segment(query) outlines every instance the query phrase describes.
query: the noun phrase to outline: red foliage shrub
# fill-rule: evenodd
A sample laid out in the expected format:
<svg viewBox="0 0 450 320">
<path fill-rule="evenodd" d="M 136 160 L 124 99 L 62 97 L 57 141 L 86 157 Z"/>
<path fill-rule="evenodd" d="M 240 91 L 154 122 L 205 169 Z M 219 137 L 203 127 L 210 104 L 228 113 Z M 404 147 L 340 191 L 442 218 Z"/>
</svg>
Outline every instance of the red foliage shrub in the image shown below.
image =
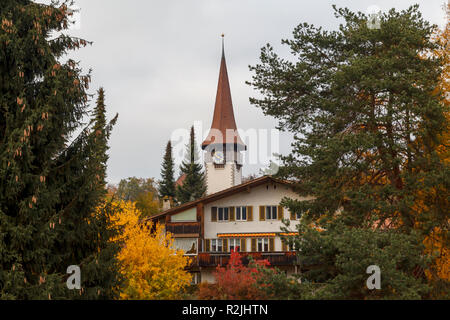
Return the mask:
<svg viewBox="0 0 450 320">
<path fill-rule="evenodd" d="M 266 260 L 257 260 L 248 266 L 243 265 L 241 255 L 237 252 L 232 252 L 229 262 L 226 267 L 218 266 L 214 275 L 216 282 L 215 284 L 208 284 L 204 283 L 199 286 L 198 298 L 206 300 L 257 300 L 266 299 L 264 292 L 257 287 L 256 283 L 260 274 L 256 267 L 259 265 L 262 266 L 269 266 L 269 262 Z"/>
</svg>

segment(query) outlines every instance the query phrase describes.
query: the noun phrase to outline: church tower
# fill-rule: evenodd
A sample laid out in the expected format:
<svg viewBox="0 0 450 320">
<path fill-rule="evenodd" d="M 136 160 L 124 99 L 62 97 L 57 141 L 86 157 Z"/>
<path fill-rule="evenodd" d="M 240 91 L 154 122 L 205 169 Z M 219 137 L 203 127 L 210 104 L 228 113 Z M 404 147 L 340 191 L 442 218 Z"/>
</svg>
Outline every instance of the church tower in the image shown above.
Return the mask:
<svg viewBox="0 0 450 320">
<path fill-rule="evenodd" d="M 202 146 L 205 153 L 206 182 L 207 186 L 207 194 L 211 194 L 234 186 L 242 183 L 242 157 L 241 152 L 246 150 L 246 146 L 242 141 L 238 133 L 234 115 L 225 57 L 224 48 L 224 35 L 222 35 L 222 54 L 218 86 L 214 111 L 213 119 L 210 131 Z"/>
</svg>

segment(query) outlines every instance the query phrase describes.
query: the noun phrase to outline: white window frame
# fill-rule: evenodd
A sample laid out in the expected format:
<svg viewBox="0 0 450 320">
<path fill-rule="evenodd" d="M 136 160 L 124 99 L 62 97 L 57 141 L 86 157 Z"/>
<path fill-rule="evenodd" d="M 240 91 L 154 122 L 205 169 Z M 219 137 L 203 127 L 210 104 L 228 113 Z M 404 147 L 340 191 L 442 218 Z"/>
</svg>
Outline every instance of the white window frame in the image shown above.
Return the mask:
<svg viewBox="0 0 450 320">
<path fill-rule="evenodd" d="M 276 206 L 265 206 L 265 216 L 266 220 L 277 220 L 278 211 L 278 207 Z M 273 217 L 274 215 L 275 212 L 275 217 Z"/>
<path fill-rule="evenodd" d="M 220 222 L 228 222 L 230 218 L 230 216 L 229 207 L 218 207 L 217 210 L 217 221 Z M 220 219 L 220 218 L 222 214 L 222 219 Z M 225 218 L 225 214 L 227 218 L 226 220 Z"/>
<path fill-rule="evenodd" d="M 223 252 L 223 239 L 211 239 L 211 252 Z M 218 249 L 221 248 L 221 250 Z M 220 246 L 219 244 L 220 242 Z"/>
<path fill-rule="evenodd" d="M 257 252 L 269 252 L 269 238 L 257 238 Z M 261 249 L 260 247 L 261 245 Z"/>
<path fill-rule="evenodd" d="M 239 238 L 230 238 L 232 239 L 228 239 L 228 251 L 230 252 L 237 247 L 238 247 L 238 250 L 235 251 L 239 252 L 241 251 L 240 245 L 241 247 L 241 242 L 240 244 L 241 239 Z"/>
<path fill-rule="evenodd" d="M 238 221 L 247 221 L 248 216 L 247 207 L 245 206 L 239 206 L 235 207 L 235 220 Z M 245 212 L 245 219 L 242 217 L 244 212 Z M 240 216 L 238 219 L 238 211 Z"/>
</svg>

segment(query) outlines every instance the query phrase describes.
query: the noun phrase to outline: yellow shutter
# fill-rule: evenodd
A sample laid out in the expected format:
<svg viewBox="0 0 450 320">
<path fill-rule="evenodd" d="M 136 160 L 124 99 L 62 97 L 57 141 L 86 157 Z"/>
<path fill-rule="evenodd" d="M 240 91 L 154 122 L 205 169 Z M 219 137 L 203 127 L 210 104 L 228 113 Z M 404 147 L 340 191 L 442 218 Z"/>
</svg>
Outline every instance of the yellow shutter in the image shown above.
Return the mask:
<svg viewBox="0 0 450 320">
<path fill-rule="evenodd" d="M 247 221 L 253 221 L 253 206 L 247 206 Z"/>
<path fill-rule="evenodd" d="M 212 207 L 211 210 L 211 220 L 212 222 L 216 222 L 217 220 L 217 207 Z"/>
<path fill-rule="evenodd" d="M 296 218 L 296 216 L 294 212 L 290 212 L 290 220 L 295 220 Z"/>
<path fill-rule="evenodd" d="M 284 219 L 284 211 L 282 206 L 278 206 L 277 215 L 278 213 L 278 220 L 282 220 L 283 217 Z"/>
<path fill-rule="evenodd" d="M 256 244 L 256 238 L 252 238 L 251 241 L 251 250 L 252 252 L 256 252 L 257 251 Z"/>
<path fill-rule="evenodd" d="M 223 247 L 222 251 L 224 252 L 228 252 L 228 239 L 223 239 Z"/>
<path fill-rule="evenodd" d="M 260 221 L 265 221 L 265 206 L 259 206 L 259 217 Z"/>
<path fill-rule="evenodd" d="M 229 207 L 230 215 L 230 221 L 235 221 L 235 207 Z"/>
<path fill-rule="evenodd" d="M 240 251 L 242 252 L 246 252 L 246 238 L 241 238 L 240 241 Z"/>
<path fill-rule="evenodd" d="M 269 250 L 270 252 L 274 252 L 275 251 L 274 246 L 274 240 L 276 239 L 272 238 L 269 238 Z"/>
</svg>

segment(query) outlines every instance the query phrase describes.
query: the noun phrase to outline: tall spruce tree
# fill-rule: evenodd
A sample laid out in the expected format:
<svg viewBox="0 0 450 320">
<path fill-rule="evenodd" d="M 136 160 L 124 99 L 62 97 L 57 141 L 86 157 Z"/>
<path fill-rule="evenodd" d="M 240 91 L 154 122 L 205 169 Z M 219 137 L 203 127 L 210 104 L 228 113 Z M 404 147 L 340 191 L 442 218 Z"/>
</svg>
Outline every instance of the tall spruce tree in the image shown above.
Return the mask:
<svg viewBox="0 0 450 320">
<path fill-rule="evenodd" d="M 0 106 L 0 235 L 0 299 L 58 299 L 78 297 L 93 298 L 112 297 L 111 290 L 116 284 L 116 269 L 113 257 L 114 248 L 106 245 L 105 240 L 113 236 L 114 230 L 107 231 L 107 214 L 94 215 L 104 193 L 105 140 L 85 129 L 73 140 L 74 133 L 81 128 L 83 119 L 87 114 L 89 97 L 87 93 L 91 74 L 83 74 L 77 63 L 70 59 L 63 61 L 62 57 L 70 51 L 87 45 L 85 40 L 67 36 L 64 32 L 70 24 L 71 13 L 68 8 L 70 1 L 54 1 L 50 6 L 26 0 L 5 0 L 0 7 Z M 81 266 L 83 291 L 70 291 L 66 286 L 67 268 L 70 264 Z M 99 113 L 105 113 L 98 108 L 95 127 L 104 127 Z"/>
<path fill-rule="evenodd" d="M 176 194 L 174 174 L 174 163 L 172 155 L 172 149 L 171 140 L 167 144 L 165 153 L 162 166 L 161 173 L 162 180 L 159 184 L 159 193 L 161 198 L 166 197 L 170 197 L 174 200 Z"/>
<path fill-rule="evenodd" d="M 76 159 L 79 165 L 75 166 L 70 165 L 59 177 L 61 182 L 65 181 L 67 191 L 63 194 L 63 204 L 68 203 L 69 205 L 62 208 L 65 212 L 65 218 L 60 220 L 64 227 L 55 229 L 59 234 L 55 242 L 55 247 L 59 249 L 60 261 L 55 267 L 55 272 L 60 270 L 59 265 L 79 265 L 82 272 L 82 292 L 71 291 L 70 298 L 91 299 L 108 299 L 117 298 L 119 293 L 117 289 L 120 284 L 119 268 L 116 254 L 120 248 L 118 243 L 112 241 L 117 235 L 119 231 L 111 222 L 111 217 L 114 213 L 114 208 L 111 203 L 106 201 L 106 166 L 108 158 L 107 152 L 108 148 L 107 144 L 113 126 L 116 122 L 117 116 L 107 124 L 106 119 L 106 109 L 104 101 L 104 91 L 102 87 L 98 92 L 98 97 L 90 125 L 86 128 L 84 133 L 77 138 L 68 150 L 70 150 L 66 157 L 60 159 L 62 167 Z"/>
<path fill-rule="evenodd" d="M 284 157 L 284 165 L 279 175 L 297 181 L 296 191 L 301 195 L 314 197 L 306 201 L 284 200 L 283 204 L 292 211 L 302 215 L 302 235 L 312 226 L 325 228 L 314 237 L 296 239 L 302 261 L 324 266 L 319 272 L 304 273 L 308 280 L 329 285 L 326 297 L 371 297 L 363 281 L 366 266 L 355 263 L 356 268 L 343 268 L 345 261 L 370 261 L 384 270 L 401 270 L 404 281 L 382 293 L 386 297 L 423 297 L 425 292 L 421 278 L 411 281 L 413 265 L 424 266 L 424 261 L 417 250 L 424 236 L 436 227 L 446 228 L 448 221 L 448 210 L 438 204 L 448 197 L 449 166 L 438 157 L 434 147 L 448 124 L 444 114 L 449 111 L 442 102 L 445 92 L 437 91 L 443 60 L 426 53 L 437 49 L 439 44 L 431 41 L 430 37 L 435 27 L 424 21 L 416 5 L 400 12 L 393 10 L 379 15 L 379 27 L 372 28 L 366 15 L 345 9 L 335 9 L 335 16 L 344 20 L 338 31 L 327 31 L 305 23 L 295 28 L 292 40 L 282 40 L 294 54 L 294 59 L 287 60 L 279 57 L 269 44 L 261 51 L 261 64 L 251 67 L 255 74 L 250 84 L 264 95 L 262 99 L 250 99 L 267 114 L 279 119 L 281 128 L 295 133 L 292 155 Z M 427 205 L 418 206 L 420 193 L 432 191 L 436 186 L 442 186 L 443 193 L 427 199 Z M 377 252 L 362 251 L 367 236 L 380 238 L 372 243 Z M 372 229 L 382 229 L 388 236 L 372 234 Z M 382 276 L 382 287 L 389 288 L 388 280 Z M 402 259 L 388 259 L 396 254 L 402 255 Z M 341 292 L 335 292 L 336 283 L 340 284 Z M 420 229 L 421 235 L 415 234 L 414 229 Z"/>
<path fill-rule="evenodd" d="M 199 152 L 195 140 L 195 133 L 194 128 L 192 125 L 190 135 L 190 141 L 186 148 L 186 158 L 183 162 L 180 168 L 181 174 L 187 175 L 181 186 L 177 186 L 176 194 L 178 202 L 184 203 L 198 199 L 204 196 L 206 192 L 205 176 L 200 163 L 198 163 L 199 155 L 198 157 Z"/>
</svg>

